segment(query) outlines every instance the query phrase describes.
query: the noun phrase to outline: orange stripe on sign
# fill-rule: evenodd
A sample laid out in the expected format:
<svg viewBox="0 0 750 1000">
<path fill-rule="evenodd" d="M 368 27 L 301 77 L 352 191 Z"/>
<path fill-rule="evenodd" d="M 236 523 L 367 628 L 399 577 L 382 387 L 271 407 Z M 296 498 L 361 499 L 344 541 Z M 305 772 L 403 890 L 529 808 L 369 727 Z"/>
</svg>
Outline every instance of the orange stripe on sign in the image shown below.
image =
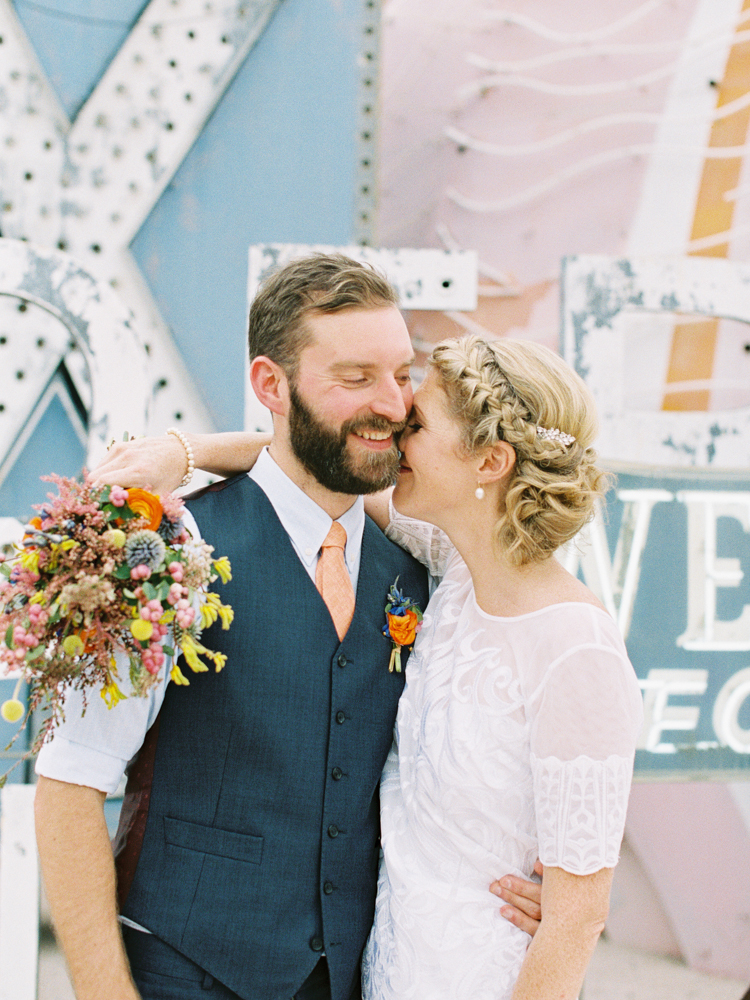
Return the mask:
<svg viewBox="0 0 750 1000">
<path fill-rule="evenodd" d="M 719 322 L 716 318 L 675 323 L 667 377 L 667 385 L 662 406 L 664 410 L 707 410 L 710 403 L 709 390 L 669 391 L 669 383 L 706 380 L 712 377 Z M 733 225 L 734 202 L 725 198 L 726 194 L 738 185 L 742 163 L 742 153 L 735 158 L 705 161 L 694 216 L 691 240 L 699 240 L 729 231 Z M 750 42 L 734 44 L 730 50 L 723 79 L 718 87 L 718 108 L 750 92 Z M 708 146 L 713 147 L 742 146 L 746 143 L 750 121 L 750 108 L 745 108 L 713 123 Z M 691 254 L 727 258 L 729 246 L 726 241 L 700 251 L 687 251 Z M 750 11 L 750 0 L 744 0 L 742 11 Z"/>
</svg>

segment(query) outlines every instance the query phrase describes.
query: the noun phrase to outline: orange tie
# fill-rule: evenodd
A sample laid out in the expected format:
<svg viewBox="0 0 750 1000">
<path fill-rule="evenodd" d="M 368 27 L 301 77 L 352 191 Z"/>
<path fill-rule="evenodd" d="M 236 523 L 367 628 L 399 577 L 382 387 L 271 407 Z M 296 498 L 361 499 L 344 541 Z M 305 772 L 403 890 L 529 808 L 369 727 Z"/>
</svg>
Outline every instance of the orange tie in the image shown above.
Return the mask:
<svg viewBox="0 0 750 1000">
<path fill-rule="evenodd" d="M 334 521 L 322 545 L 315 578 L 316 586 L 329 610 L 340 642 L 346 633 L 353 616 L 355 604 L 355 597 L 351 581 L 344 560 L 344 551 L 347 539 L 345 530 L 341 524 Z"/>
</svg>

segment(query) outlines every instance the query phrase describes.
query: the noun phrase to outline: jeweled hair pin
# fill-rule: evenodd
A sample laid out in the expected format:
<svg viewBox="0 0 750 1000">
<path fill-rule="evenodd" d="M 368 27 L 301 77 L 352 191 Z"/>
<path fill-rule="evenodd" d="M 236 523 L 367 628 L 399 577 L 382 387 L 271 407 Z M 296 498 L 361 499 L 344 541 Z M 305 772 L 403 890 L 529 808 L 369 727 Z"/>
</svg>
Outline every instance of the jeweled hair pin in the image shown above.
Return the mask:
<svg viewBox="0 0 750 1000">
<path fill-rule="evenodd" d="M 542 439 L 552 441 L 566 447 L 575 442 L 575 437 L 562 431 L 557 428 L 548 428 L 540 426 L 536 426 L 537 436 Z"/>
</svg>

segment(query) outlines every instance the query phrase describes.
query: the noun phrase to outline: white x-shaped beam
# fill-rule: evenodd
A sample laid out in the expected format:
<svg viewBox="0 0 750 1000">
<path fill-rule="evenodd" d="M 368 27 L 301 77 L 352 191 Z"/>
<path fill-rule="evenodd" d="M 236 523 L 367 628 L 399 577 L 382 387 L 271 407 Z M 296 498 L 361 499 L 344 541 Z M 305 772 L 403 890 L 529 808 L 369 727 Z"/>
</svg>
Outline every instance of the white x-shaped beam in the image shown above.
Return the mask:
<svg viewBox="0 0 750 1000">
<path fill-rule="evenodd" d="M 130 243 L 172 177 L 281 0 L 151 0 L 73 122 L 68 119 L 44 73 L 9 0 L 0 0 L 0 227 L 4 236 L 27 239 L 41 246 L 65 250 L 114 287 L 133 312 L 141 336 L 149 345 L 156 392 L 151 409 L 152 426 L 162 428 L 181 412 L 186 427 L 208 429 L 211 423 L 171 336 L 129 250 Z"/>
</svg>

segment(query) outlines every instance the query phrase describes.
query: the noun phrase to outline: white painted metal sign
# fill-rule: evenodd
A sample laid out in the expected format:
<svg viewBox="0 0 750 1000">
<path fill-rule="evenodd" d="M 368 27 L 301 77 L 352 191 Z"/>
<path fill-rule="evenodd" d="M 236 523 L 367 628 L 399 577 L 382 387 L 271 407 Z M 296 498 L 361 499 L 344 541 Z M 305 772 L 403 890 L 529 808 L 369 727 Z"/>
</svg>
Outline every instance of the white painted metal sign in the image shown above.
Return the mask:
<svg viewBox="0 0 750 1000">
<path fill-rule="evenodd" d="M 101 456 L 110 440 L 126 430 L 135 435 L 145 432 L 151 389 L 147 373 L 146 352 L 135 331 L 133 314 L 107 285 L 96 281 L 76 260 L 61 252 L 42 249 L 16 240 L 0 239 L 0 299 L 8 299 L 12 310 L 35 308 L 52 320 L 47 326 L 52 337 L 38 346 L 25 340 L 18 321 L 1 336 L 7 338 L 0 351 L 6 350 L 6 364 L 0 366 L 0 476 L 12 463 L 29 428 L 30 419 L 58 367 L 73 352 L 82 356 L 88 387 L 88 458 L 91 463 Z"/>
<path fill-rule="evenodd" d="M 257 287 L 267 274 L 294 259 L 312 253 L 341 253 L 356 260 L 370 264 L 383 273 L 398 291 L 401 309 L 474 311 L 477 304 L 477 254 L 472 251 L 449 251 L 425 249 L 387 249 L 358 246 L 335 247 L 320 245 L 266 244 L 250 248 L 248 289 L 250 301 L 254 297 Z"/>
<path fill-rule="evenodd" d="M 69 121 L 37 60 L 9 0 L 0 0 L 0 31 L 3 57 L 0 77 L 3 111 L 0 121 L 1 233 L 72 253 L 101 278 L 112 284 L 132 309 L 152 348 L 152 363 L 163 384 L 156 400 L 161 424 L 173 423 L 173 411 L 181 411 L 190 425 L 211 426 L 171 336 L 129 250 L 130 242 L 143 224 L 278 5 L 279 0 L 246 0 L 234 3 L 207 4 L 202 0 L 151 0 L 74 120 Z"/>
<path fill-rule="evenodd" d="M 38 920 L 40 883 L 34 824 L 33 802 L 35 790 L 34 786 L 9 784 L 0 791 L 0 1000 L 36 1000 L 39 926 Z"/>
</svg>

